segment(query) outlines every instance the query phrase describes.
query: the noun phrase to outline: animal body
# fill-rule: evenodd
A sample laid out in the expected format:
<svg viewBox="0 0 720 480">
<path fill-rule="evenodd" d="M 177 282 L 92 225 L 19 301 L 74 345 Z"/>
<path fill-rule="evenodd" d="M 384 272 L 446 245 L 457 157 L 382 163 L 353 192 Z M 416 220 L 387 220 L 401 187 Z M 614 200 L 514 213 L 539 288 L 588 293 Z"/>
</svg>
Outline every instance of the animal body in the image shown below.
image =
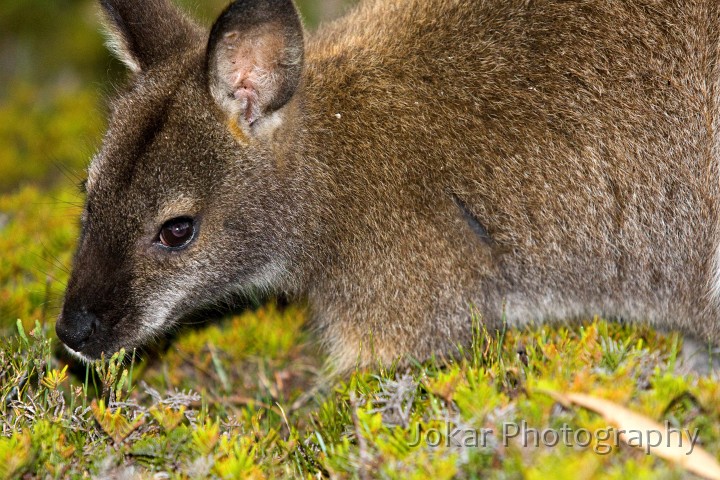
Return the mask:
<svg viewBox="0 0 720 480">
<path fill-rule="evenodd" d="M 129 85 L 113 100 L 107 134 L 89 169 L 80 240 L 57 332 L 71 350 L 87 358 L 144 344 L 199 308 L 248 289 L 307 300 L 312 321 L 337 368 L 401 358 L 452 354 L 471 338 L 471 314 L 475 308 L 492 332 L 504 314 L 510 324 L 600 315 L 649 322 L 656 327 L 688 331 L 704 341 L 720 342 L 719 204 L 720 200 L 720 4 L 715 0 L 395 0 L 367 0 L 344 17 L 307 35 L 290 0 L 237 0 L 222 13 L 208 34 L 165 0 L 102 0 L 112 45 L 131 70 Z"/>
</svg>

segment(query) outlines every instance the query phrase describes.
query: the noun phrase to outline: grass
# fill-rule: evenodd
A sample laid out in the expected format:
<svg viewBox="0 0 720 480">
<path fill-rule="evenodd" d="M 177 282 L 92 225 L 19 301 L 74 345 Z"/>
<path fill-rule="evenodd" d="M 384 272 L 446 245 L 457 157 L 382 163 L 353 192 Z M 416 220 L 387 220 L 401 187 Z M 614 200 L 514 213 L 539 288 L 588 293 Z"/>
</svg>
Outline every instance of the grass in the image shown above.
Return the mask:
<svg viewBox="0 0 720 480">
<path fill-rule="evenodd" d="M 6 218 L 0 234 L 3 255 L 0 267 L 0 319 L 7 332 L 0 344 L 0 478 L 65 478 L 131 476 L 162 478 L 310 478 L 540 478 L 551 474 L 558 478 L 685 478 L 685 471 L 655 456 L 620 443 L 606 447 L 597 438 L 588 446 L 524 446 L 518 437 L 506 441 L 501 434 L 506 422 L 526 422 L 528 428 L 602 429 L 608 423 L 589 410 L 564 407 L 545 392 L 584 392 L 610 400 L 671 426 L 698 429 L 703 447 L 717 458 L 720 453 L 720 382 L 717 378 L 683 374 L 676 359 L 682 340 L 675 334 L 661 335 L 646 327 L 631 327 L 595 319 L 574 327 L 546 326 L 488 334 L 477 321 L 474 343 L 454 362 L 431 361 L 405 369 L 379 367 L 334 379 L 323 375 L 322 358 L 304 327 L 305 312 L 302 306 L 279 307 L 272 303 L 200 328 L 184 329 L 166 350 L 143 360 L 129 351 L 86 367 L 64 356 L 51 330 L 76 232 L 77 200 L 69 186 L 47 193 L 28 187 L 0 197 L 0 210 Z M 471 432 L 487 432 L 482 443 L 472 441 Z"/>
</svg>

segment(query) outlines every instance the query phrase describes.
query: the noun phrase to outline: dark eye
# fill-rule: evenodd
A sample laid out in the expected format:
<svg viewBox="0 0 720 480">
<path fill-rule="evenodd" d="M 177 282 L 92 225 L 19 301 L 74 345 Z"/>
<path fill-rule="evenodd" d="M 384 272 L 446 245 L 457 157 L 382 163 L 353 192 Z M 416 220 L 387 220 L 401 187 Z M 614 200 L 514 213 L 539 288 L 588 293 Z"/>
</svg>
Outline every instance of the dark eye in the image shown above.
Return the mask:
<svg viewBox="0 0 720 480">
<path fill-rule="evenodd" d="M 169 248 L 179 248 L 185 246 L 193 239 L 195 232 L 195 228 L 193 220 L 187 217 L 179 217 L 165 222 L 160 231 L 159 236 L 159 240 L 162 245 Z"/>
</svg>

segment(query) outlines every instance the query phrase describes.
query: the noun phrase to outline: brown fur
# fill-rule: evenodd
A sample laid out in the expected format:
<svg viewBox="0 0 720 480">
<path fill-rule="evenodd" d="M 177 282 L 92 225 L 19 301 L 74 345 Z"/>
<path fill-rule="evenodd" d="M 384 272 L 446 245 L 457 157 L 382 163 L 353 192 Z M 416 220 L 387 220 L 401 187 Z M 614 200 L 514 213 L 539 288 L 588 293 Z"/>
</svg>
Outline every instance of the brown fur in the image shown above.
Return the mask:
<svg viewBox="0 0 720 480">
<path fill-rule="evenodd" d="M 510 323 L 599 315 L 646 321 L 662 328 L 683 330 L 713 342 L 720 341 L 715 257 L 718 246 L 719 150 L 720 8 L 715 0 L 562 2 L 547 0 L 377 0 L 364 3 L 342 19 L 327 25 L 305 41 L 303 74 L 289 102 L 264 112 L 266 123 L 242 124 L 208 91 L 204 43 L 185 49 L 139 73 L 129 90 L 117 100 L 104 146 L 91 168 L 86 224 L 66 302 L 66 311 L 91 310 L 101 318 L 96 343 L 82 350 L 87 356 L 142 343 L 201 305 L 248 286 L 282 292 L 307 299 L 321 337 L 339 368 L 410 355 L 423 360 L 432 354 L 451 354 L 469 340 L 471 305 L 477 307 L 492 331 L 501 317 L 504 303 Z M 183 252 L 151 252 L 150 240 L 165 219 L 181 215 L 200 216 L 199 238 Z M 174 290 L 183 293 L 151 329 L 153 313 Z M 182 204 L 178 212 L 158 218 L 158 211 Z M 293 80 L 291 71 L 277 78 Z"/>
</svg>

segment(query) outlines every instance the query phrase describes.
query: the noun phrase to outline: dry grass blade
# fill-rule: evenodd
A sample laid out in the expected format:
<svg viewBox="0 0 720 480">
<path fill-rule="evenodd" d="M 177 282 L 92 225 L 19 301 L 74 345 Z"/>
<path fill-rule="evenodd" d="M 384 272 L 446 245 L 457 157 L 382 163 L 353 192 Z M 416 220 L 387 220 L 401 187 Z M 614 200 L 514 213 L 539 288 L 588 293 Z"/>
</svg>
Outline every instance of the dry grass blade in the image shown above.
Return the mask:
<svg viewBox="0 0 720 480">
<path fill-rule="evenodd" d="M 629 445 L 637 447 L 645 447 L 647 451 L 659 457 L 672 462 L 701 477 L 713 480 L 720 480 L 720 464 L 713 456 L 703 449 L 696 446 L 690 450 L 686 447 L 692 443 L 684 432 L 680 433 L 682 441 L 674 444 L 669 441 L 669 434 L 667 427 L 641 414 L 632 411 L 618 404 L 601 398 L 579 393 L 568 393 L 546 392 L 562 404 L 567 405 L 573 404 L 594 411 L 600 415 L 610 424 L 617 428 L 619 433 L 619 438 Z M 668 442 L 650 446 L 650 436 L 652 432 L 664 432 L 668 434 Z M 642 436 L 639 445 L 636 437 L 631 437 L 629 432 L 640 432 Z"/>
</svg>

